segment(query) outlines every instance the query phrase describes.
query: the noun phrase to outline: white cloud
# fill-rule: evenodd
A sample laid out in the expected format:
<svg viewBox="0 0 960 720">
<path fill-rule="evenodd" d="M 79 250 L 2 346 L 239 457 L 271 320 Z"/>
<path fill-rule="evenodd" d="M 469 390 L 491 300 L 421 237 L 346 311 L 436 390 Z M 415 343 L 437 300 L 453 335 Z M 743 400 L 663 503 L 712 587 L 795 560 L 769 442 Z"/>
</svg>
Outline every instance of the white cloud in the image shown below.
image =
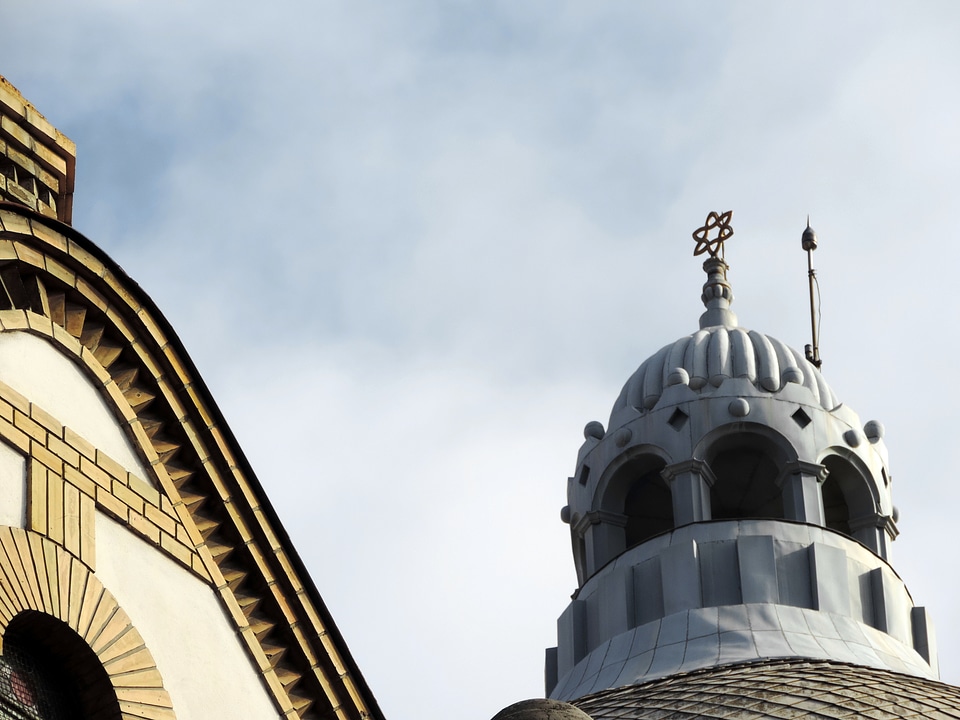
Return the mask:
<svg viewBox="0 0 960 720">
<path fill-rule="evenodd" d="M 807 342 L 806 269 L 798 241 L 808 211 L 822 241 L 815 257 L 823 290 L 825 374 L 842 400 L 886 425 L 904 534 L 894 547 L 895 565 L 938 624 L 945 680 L 960 681 L 959 628 L 950 615 L 955 583 L 941 565 L 950 510 L 960 498 L 951 474 L 955 387 L 953 198 L 958 189 L 956 7 L 949 3 L 902 7 L 890 2 L 733 4 L 705 11 L 702 4 L 349 2 L 287 3 L 101 3 L 41 3 L 5 8 L 0 70 L 80 146 L 76 225 L 112 254 L 152 295 L 182 336 L 250 457 L 389 717 L 441 718 L 454 701 L 486 713 L 541 690 L 542 653 L 573 584 L 567 536 L 557 517 L 585 421 L 605 418 L 623 382 L 645 356 L 696 327 L 702 278 L 689 235 L 710 209 L 736 211 L 728 257 L 741 322 L 800 346 Z"/>
</svg>

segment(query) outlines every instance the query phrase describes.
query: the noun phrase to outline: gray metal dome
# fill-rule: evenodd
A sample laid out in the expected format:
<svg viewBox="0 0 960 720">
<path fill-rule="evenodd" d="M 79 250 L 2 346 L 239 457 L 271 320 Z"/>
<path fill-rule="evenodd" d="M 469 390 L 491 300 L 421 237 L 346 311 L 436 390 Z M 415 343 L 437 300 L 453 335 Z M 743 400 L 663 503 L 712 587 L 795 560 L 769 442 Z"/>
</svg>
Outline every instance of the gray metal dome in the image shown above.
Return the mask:
<svg viewBox="0 0 960 720">
<path fill-rule="evenodd" d="M 730 307 L 733 297 L 724 260 L 714 255 L 704 262 L 703 313 L 698 331 L 659 349 L 629 377 L 613 407 L 607 429 L 597 420 L 587 423 L 561 517 L 569 526 L 579 587 L 558 622 L 558 644 L 547 652 L 547 692 L 552 698 L 577 703 L 609 687 L 646 687 L 657 678 L 677 678 L 690 671 L 745 661 L 795 657 L 811 663 L 831 660 L 931 679 L 938 677 L 935 640 L 929 614 L 914 601 L 889 561 L 889 546 L 898 534 L 883 426 L 875 420 L 863 423 L 853 409 L 840 403 L 812 360 L 769 335 L 741 328 Z M 606 715 L 585 703 L 581 706 L 593 717 L 658 718 L 644 712 Z"/>
<path fill-rule="evenodd" d="M 839 404 L 835 395 L 818 370 L 797 351 L 778 340 L 762 333 L 733 326 L 719 325 L 705 328 L 665 346 L 640 365 L 627 381 L 613 408 L 610 426 L 614 425 L 612 418 L 627 407 L 643 411 L 654 408 L 668 386 L 685 384 L 699 395 L 712 394 L 728 378 L 747 378 L 757 390 L 775 394 L 791 383 L 805 386 L 824 410 L 832 410 Z"/>
</svg>

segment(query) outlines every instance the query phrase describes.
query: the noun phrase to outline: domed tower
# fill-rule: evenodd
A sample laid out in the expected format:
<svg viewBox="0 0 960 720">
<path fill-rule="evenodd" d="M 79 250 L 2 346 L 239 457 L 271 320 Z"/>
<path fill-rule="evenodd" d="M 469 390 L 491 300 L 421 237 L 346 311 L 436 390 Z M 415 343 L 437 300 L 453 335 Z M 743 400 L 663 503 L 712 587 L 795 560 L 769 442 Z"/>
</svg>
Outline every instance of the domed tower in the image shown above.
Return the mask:
<svg viewBox="0 0 960 720">
<path fill-rule="evenodd" d="M 570 529 L 579 588 L 558 621 L 558 646 L 547 651 L 547 694 L 554 699 L 577 704 L 597 719 L 589 699 L 607 691 L 722 667 L 752 670 L 778 663 L 818 667 L 825 661 L 863 668 L 864 673 L 904 674 L 933 681 L 938 677 L 933 631 L 926 609 L 916 606 L 887 557 L 897 531 L 882 424 L 862 421 L 852 409 L 842 404 L 819 372 L 817 353 L 802 354 L 767 334 L 742 328 L 730 307 L 733 299 L 722 243 L 731 235 L 730 214 L 712 213 L 697 234 L 697 254 L 707 252 L 700 329 L 658 350 L 631 375 L 613 406 L 606 431 L 598 421 L 587 424 L 562 516 Z"/>
</svg>

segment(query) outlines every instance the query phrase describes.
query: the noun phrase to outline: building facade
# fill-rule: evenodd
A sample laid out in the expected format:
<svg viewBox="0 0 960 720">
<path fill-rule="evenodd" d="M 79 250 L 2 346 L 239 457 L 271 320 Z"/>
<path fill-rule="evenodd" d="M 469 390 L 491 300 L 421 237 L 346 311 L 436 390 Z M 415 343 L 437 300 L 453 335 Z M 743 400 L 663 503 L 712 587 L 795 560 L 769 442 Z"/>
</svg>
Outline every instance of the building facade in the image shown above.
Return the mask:
<svg viewBox="0 0 960 720">
<path fill-rule="evenodd" d="M 607 426 L 588 422 L 561 517 L 569 526 L 579 586 L 558 622 L 558 644 L 546 652 L 546 701 L 503 711 L 503 718 L 575 719 L 708 718 L 853 718 L 960 717 L 960 689 L 940 682 L 933 626 L 927 611 L 915 602 L 888 559 L 889 546 L 898 534 L 882 423 L 862 420 L 841 402 L 820 373 L 817 351 L 799 352 L 770 336 L 741 327 L 731 307 L 733 295 L 722 247 L 732 232 L 729 214 L 712 213 L 696 234 L 698 254 L 707 253 L 699 329 L 656 352 L 628 379 L 615 403 Z M 816 236 L 808 226 L 803 238 L 804 249 L 816 248 Z"/>
<path fill-rule="evenodd" d="M 381 712 L 265 494 L 172 328 L 149 298 L 107 255 L 71 227 L 75 147 L 0 77 L 0 718 L 169 719 L 286 718 L 381 719 Z"/>
</svg>

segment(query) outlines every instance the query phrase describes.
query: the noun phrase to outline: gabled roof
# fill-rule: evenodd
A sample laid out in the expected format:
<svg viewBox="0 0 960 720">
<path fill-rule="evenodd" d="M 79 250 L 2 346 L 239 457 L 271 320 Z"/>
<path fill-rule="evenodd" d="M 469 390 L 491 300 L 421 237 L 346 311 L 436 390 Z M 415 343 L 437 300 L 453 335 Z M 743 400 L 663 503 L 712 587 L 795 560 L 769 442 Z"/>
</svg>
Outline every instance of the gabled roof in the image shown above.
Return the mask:
<svg viewBox="0 0 960 720">
<path fill-rule="evenodd" d="M 142 513 L 112 499 L 111 491 L 99 486 L 89 489 L 98 509 L 113 516 L 212 586 L 284 718 L 382 719 L 382 715 L 331 616 L 225 420 L 170 324 L 138 285 L 89 240 L 69 226 L 15 203 L 0 202 L 0 325 L 5 330 L 22 330 L 48 339 L 96 381 L 152 475 L 157 491 L 124 478 L 134 492 L 156 495 L 155 518 L 144 505 Z"/>
</svg>

